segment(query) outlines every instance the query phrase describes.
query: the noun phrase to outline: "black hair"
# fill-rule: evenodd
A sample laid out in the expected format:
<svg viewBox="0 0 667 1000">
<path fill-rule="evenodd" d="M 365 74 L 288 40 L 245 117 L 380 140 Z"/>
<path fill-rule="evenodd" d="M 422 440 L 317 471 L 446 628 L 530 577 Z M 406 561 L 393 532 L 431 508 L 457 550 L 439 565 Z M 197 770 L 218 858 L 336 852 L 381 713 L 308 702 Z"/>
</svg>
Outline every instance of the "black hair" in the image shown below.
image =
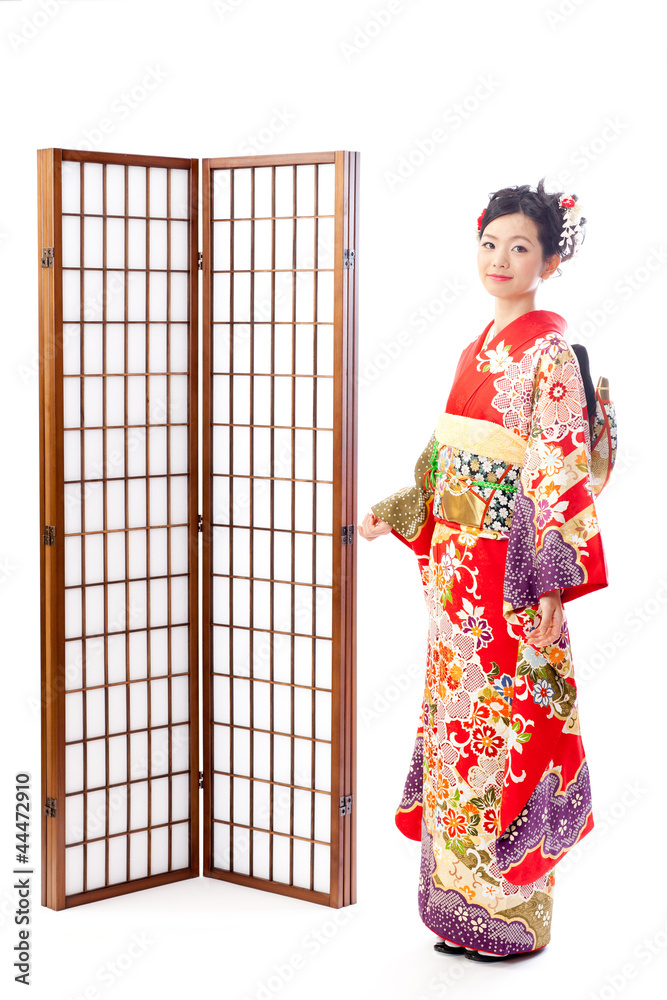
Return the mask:
<svg viewBox="0 0 667 1000">
<path fill-rule="evenodd" d="M 547 193 L 544 189 L 544 177 L 539 180 L 536 190 L 527 184 L 503 188 L 490 194 L 488 204 L 481 216 L 481 226 L 477 237 L 480 242 L 484 230 L 488 224 L 498 217 L 506 214 L 521 213 L 532 219 L 537 224 L 539 241 L 542 248 L 544 261 L 555 254 L 559 254 L 562 263 L 573 256 L 574 241 L 568 246 L 560 246 L 563 227 L 563 210 L 558 203 L 564 192 Z M 582 216 L 578 221 L 581 231 L 581 242 L 584 238 L 586 218 Z M 577 195 L 570 194 L 576 204 Z M 557 274 L 561 273 L 558 267 Z"/>
</svg>

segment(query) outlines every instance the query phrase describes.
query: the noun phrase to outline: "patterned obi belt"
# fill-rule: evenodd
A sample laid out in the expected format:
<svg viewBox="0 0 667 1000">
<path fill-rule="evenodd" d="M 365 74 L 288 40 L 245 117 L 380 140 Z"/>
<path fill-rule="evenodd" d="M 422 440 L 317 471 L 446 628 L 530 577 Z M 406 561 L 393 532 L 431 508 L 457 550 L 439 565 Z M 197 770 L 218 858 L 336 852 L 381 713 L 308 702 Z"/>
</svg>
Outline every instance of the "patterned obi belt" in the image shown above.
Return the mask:
<svg viewBox="0 0 667 1000">
<path fill-rule="evenodd" d="M 430 468 L 424 477 L 424 487 L 434 491 L 433 514 L 435 518 L 484 529 L 494 529 L 508 532 L 511 526 L 514 501 L 527 442 L 503 426 L 493 422 L 443 412 L 436 428 Z"/>
</svg>

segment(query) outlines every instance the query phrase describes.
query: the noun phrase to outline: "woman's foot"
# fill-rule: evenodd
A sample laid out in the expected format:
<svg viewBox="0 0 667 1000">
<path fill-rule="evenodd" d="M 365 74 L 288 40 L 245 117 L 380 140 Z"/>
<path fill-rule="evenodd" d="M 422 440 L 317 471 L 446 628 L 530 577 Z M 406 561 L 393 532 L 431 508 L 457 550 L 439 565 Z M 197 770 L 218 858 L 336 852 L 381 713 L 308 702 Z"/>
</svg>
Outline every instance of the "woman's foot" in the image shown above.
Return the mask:
<svg viewBox="0 0 667 1000">
<path fill-rule="evenodd" d="M 466 949 L 465 948 L 447 940 L 439 940 L 434 946 L 434 950 L 435 950 L 441 953 L 452 954 L 460 954 L 465 953 Z"/>
</svg>

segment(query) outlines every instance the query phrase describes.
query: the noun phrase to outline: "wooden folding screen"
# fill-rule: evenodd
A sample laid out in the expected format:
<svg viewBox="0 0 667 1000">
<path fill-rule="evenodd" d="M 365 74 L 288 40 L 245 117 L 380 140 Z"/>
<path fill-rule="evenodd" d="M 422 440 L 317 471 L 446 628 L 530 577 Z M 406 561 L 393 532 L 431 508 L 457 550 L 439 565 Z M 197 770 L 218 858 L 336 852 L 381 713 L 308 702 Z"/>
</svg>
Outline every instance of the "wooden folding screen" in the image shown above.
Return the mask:
<svg viewBox="0 0 667 1000">
<path fill-rule="evenodd" d="M 354 687 L 354 481 L 356 333 L 355 259 L 358 191 L 358 153 L 212 159 L 203 162 L 204 268 L 203 506 L 204 790 L 204 873 L 337 906 L 353 903 Z"/>
<path fill-rule="evenodd" d="M 357 302 L 355 258 L 358 230 L 358 152 L 203 160 L 203 249 L 198 253 L 198 160 L 48 149 L 39 151 L 41 558 L 43 869 L 43 904 L 56 909 L 199 874 L 199 784 L 203 789 L 204 874 L 336 906 L 355 902 L 355 578 Z M 198 269 L 203 271 L 203 504 L 198 514 Z M 203 772 L 199 772 L 198 538 L 202 536 Z"/>
<path fill-rule="evenodd" d="M 197 227 L 198 181 L 196 160 L 39 150 L 41 448 L 43 789 L 43 904 L 56 909 L 198 874 L 198 674 Z"/>
</svg>

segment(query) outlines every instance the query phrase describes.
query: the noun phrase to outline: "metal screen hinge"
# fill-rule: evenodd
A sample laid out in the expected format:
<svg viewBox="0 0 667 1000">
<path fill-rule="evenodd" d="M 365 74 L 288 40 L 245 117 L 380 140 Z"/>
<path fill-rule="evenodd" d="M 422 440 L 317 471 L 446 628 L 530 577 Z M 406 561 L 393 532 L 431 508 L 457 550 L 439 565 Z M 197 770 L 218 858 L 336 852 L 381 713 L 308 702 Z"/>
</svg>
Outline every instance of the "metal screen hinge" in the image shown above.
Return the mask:
<svg viewBox="0 0 667 1000">
<path fill-rule="evenodd" d="M 55 545 L 55 538 L 56 530 L 55 526 L 49 525 L 45 525 L 43 534 L 42 539 L 44 545 Z"/>
<path fill-rule="evenodd" d="M 54 247 L 42 247 L 41 267 L 45 268 L 53 266 L 54 262 Z"/>
<path fill-rule="evenodd" d="M 203 790 L 204 784 L 204 775 L 202 771 L 200 771 L 198 777 L 199 788 Z"/>
<path fill-rule="evenodd" d="M 345 545 L 348 544 L 353 544 L 355 535 L 355 524 L 350 524 L 348 525 L 343 525 L 341 532 L 341 544 Z"/>
<path fill-rule="evenodd" d="M 340 807 L 339 809 L 340 815 L 347 815 L 351 813 L 352 809 L 352 805 L 353 795 L 349 795 L 345 796 L 340 796 Z"/>
<path fill-rule="evenodd" d="M 344 249 L 344 253 L 343 266 L 346 268 L 354 268 L 355 250 L 351 249 Z"/>
<path fill-rule="evenodd" d="M 200 513 L 198 516 L 198 521 L 197 530 L 200 532 L 204 531 L 203 530 L 203 517 Z"/>
<path fill-rule="evenodd" d="M 56 817 L 57 813 L 57 800 L 52 798 L 47 797 L 45 807 L 45 815 L 48 817 Z"/>
<path fill-rule="evenodd" d="M 203 252 L 198 252 L 198 270 L 203 270 Z"/>
</svg>

